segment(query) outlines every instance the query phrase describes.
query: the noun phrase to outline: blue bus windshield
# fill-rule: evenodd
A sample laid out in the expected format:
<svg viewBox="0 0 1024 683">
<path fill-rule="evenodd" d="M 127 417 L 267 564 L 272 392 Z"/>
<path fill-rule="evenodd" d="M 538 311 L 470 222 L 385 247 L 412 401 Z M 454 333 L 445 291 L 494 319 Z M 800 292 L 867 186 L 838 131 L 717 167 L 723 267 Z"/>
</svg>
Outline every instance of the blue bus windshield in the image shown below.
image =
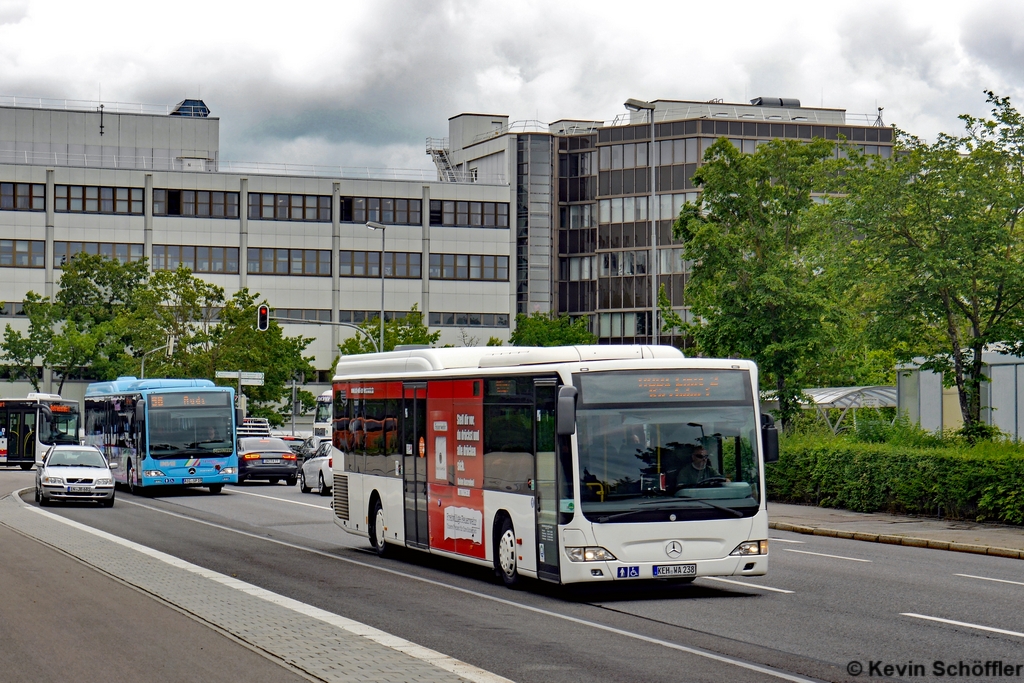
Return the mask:
<svg viewBox="0 0 1024 683">
<path fill-rule="evenodd" d="M 149 438 L 149 457 L 158 459 L 225 457 L 233 454 L 233 409 L 227 401 L 227 394 L 219 394 L 225 398 L 222 406 L 218 400 L 180 403 L 174 406 L 159 405 L 163 402 L 151 399 L 148 424 Z"/>
</svg>

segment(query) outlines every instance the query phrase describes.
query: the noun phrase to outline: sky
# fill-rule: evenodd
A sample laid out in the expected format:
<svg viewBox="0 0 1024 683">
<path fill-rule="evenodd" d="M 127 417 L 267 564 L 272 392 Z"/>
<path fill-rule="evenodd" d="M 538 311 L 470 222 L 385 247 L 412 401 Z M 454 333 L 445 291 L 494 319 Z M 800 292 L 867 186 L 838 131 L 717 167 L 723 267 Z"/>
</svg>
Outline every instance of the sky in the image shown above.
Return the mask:
<svg viewBox="0 0 1024 683">
<path fill-rule="evenodd" d="M 220 120 L 221 160 L 387 168 L 431 168 L 424 139 L 447 136 L 447 118 L 462 112 L 507 114 L 511 121 L 610 120 L 621 112 L 626 98 L 746 101 L 757 96 L 793 97 L 807 106 L 825 106 L 873 116 L 881 106 L 884 121 L 925 139 L 963 130 L 958 114 L 986 115 L 985 89 L 1018 99 L 1024 86 L 1024 3 L 999 0 L 908 2 L 820 2 L 558 1 L 426 0 L 235 2 L 180 0 L 170 3 L 34 0 L 0 0 L 0 96 L 172 105 L 187 97 L 201 97 Z"/>
</svg>

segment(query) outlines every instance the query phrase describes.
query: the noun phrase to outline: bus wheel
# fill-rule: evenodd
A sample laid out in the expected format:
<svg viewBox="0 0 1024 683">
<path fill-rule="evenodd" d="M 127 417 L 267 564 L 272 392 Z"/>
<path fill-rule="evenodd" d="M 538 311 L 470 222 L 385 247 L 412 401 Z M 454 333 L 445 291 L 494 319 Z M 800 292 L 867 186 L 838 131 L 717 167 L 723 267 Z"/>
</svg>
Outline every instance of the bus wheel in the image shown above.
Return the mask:
<svg viewBox="0 0 1024 683">
<path fill-rule="evenodd" d="M 516 539 L 512 522 L 508 517 L 504 517 L 495 544 L 495 572 L 500 576 L 507 587 L 512 587 L 518 584 L 520 578 L 517 568 L 517 552 Z"/>
<path fill-rule="evenodd" d="M 212 484 L 208 487 L 211 494 L 219 494 L 223 488 L 223 484 Z"/>
<path fill-rule="evenodd" d="M 31 469 L 33 465 L 33 463 L 21 463 L 20 465 L 21 469 L 26 471 Z"/>
<path fill-rule="evenodd" d="M 388 549 L 385 537 L 385 525 L 383 509 L 379 499 L 375 501 L 373 510 L 370 516 L 371 522 L 371 526 L 369 532 L 371 543 L 378 556 L 383 557 L 387 554 Z"/>
</svg>

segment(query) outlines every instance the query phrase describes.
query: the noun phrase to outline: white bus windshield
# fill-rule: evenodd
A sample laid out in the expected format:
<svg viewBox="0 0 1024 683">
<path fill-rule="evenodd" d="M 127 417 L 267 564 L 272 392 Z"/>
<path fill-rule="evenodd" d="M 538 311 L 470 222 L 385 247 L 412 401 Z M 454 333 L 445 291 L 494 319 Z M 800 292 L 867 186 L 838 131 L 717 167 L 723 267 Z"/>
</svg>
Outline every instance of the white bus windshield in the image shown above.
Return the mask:
<svg viewBox="0 0 1024 683">
<path fill-rule="evenodd" d="M 76 444 L 80 443 L 79 434 L 79 426 L 80 416 L 76 405 L 60 404 L 52 404 L 49 417 L 44 411 L 41 422 L 40 437 L 40 442 L 47 445 L 64 444 Z"/>
<path fill-rule="evenodd" d="M 316 409 L 314 421 L 316 423 L 330 423 L 333 417 L 332 412 L 332 401 L 329 399 L 326 400 L 318 399 L 316 403 Z"/>
<path fill-rule="evenodd" d="M 581 512 L 592 521 L 640 522 L 666 519 L 667 510 L 677 519 L 714 519 L 751 516 L 757 512 L 760 500 L 758 459 L 756 455 L 757 426 L 749 375 L 746 371 L 677 370 L 578 374 L 575 380 L 580 391 L 577 419 Z"/>
<path fill-rule="evenodd" d="M 227 392 L 207 392 L 209 393 L 153 395 L 149 397 L 149 456 L 158 459 L 170 459 L 190 457 L 222 457 L 233 453 L 233 435 L 232 430 L 233 410 Z"/>
</svg>

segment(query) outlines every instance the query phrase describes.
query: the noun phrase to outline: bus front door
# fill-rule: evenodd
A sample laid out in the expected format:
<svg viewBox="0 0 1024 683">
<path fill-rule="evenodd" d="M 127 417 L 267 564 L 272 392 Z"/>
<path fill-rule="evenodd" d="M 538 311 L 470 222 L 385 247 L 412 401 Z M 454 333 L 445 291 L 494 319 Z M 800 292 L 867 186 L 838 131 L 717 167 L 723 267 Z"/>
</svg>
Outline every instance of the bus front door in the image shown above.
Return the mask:
<svg viewBox="0 0 1024 683">
<path fill-rule="evenodd" d="M 559 499 L 558 464 L 556 450 L 556 441 L 555 419 L 557 403 L 557 387 L 555 378 L 537 378 L 534 385 L 535 399 L 535 489 L 538 554 L 538 574 L 541 579 L 558 582 L 560 578 L 558 541 Z"/>
<path fill-rule="evenodd" d="M 7 423 L 3 426 L 7 444 L 7 464 L 20 464 L 24 470 L 30 468 L 35 458 L 35 441 L 37 437 L 35 430 L 36 422 L 36 407 L 31 407 L 27 409 L 10 409 L 7 414 Z"/>
<path fill-rule="evenodd" d="M 406 384 L 403 391 L 402 426 L 404 457 L 403 475 L 405 536 L 407 545 L 426 548 L 429 544 L 428 521 L 427 473 L 426 444 L 426 419 L 427 415 L 426 398 L 426 384 Z"/>
</svg>

